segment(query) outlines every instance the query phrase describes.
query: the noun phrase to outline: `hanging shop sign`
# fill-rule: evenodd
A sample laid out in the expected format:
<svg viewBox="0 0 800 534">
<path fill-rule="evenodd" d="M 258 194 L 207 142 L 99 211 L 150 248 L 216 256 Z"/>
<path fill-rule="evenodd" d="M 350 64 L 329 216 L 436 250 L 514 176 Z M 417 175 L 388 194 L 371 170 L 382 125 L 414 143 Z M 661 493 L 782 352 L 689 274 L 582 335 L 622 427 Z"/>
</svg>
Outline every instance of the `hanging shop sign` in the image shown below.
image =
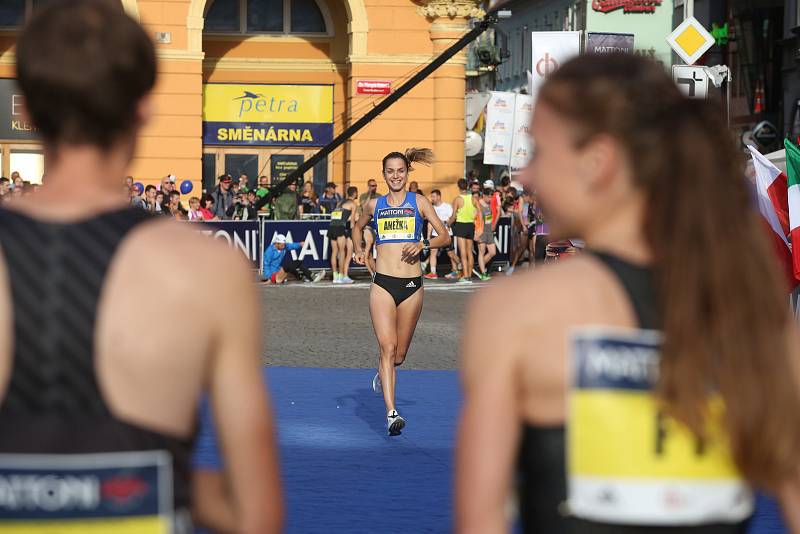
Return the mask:
<svg viewBox="0 0 800 534">
<path fill-rule="evenodd" d="M 236 146 L 323 146 L 333 140 L 333 85 L 252 85 L 230 84 L 205 84 L 203 91 L 203 145 Z"/>
<path fill-rule="evenodd" d="M 654 13 L 657 7 L 661 6 L 663 0 L 592 0 L 592 9 L 597 12 L 606 13 L 621 9 L 625 13 Z"/>
<path fill-rule="evenodd" d="M 15 79 L 0 79 L 0 139 L 11 140 L 32 140 L 37 139 L 33 125 L 24 120 L 23 110 L 24 106 L 24 98 L 18 87 Z"/>
</svg>

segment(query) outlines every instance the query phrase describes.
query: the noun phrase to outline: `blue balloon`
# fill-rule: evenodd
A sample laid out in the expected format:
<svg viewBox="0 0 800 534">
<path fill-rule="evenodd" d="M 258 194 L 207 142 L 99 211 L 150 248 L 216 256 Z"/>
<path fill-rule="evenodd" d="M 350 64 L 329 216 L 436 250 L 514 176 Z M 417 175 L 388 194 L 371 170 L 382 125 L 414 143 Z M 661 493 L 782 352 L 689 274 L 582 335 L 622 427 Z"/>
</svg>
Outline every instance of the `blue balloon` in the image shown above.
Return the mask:
<svg viewBox="0 0 800 534">
<path fill-rule="evenodd" d="M 185 180 L 181 183 L 180 188 L 180 190 L 182 194 L 186 194 L 190 193 L 193 189 L 193 185 L 191 181 L 189 180 Z"/>
</svg>

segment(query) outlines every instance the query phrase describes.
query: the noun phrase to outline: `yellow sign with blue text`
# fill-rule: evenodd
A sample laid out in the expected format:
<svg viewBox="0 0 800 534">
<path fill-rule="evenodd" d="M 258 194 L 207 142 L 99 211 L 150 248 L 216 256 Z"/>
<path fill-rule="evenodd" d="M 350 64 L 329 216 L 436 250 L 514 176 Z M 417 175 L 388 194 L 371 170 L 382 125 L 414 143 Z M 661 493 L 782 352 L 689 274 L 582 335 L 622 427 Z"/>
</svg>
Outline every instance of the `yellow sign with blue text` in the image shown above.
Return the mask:
<svg viewBox="0 0 800 534">
<path fill-rule="evenodd" d="M 231 84 L 205 84 L 203 92 L 203 145 L 244 146 L 322 146 L 333 140 L 333 85 L 253 85 Z"/>
</svg>

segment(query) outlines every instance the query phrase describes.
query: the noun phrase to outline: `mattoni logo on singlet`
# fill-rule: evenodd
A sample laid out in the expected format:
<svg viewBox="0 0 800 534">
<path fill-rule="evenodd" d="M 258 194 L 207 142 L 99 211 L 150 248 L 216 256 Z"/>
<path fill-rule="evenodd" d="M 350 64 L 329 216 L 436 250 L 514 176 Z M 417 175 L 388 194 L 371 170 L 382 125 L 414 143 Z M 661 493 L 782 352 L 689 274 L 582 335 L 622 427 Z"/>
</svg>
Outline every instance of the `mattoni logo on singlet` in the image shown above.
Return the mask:
<svg viewBox="0 0 800 534">
<path fill-rule="evenodd" d="M 377 228 L 381 241 L 402 240 L 408 240 L 414 238 L 416 227 L 416 212 L 414 208 L 409 206 L 404 206 L 400 207 L 392 207 L 379 209 L 377 213 Z"/>
<path fill-rule="evenodd" d="M 40 510 L 48 512 L 67 510 L 93 510 L 99 507 L 101 502 L 100 479 L 96 476 L 71 476 L 10 474 L 0 476 L 0 511 L 29 510 Z"/>
</svg>

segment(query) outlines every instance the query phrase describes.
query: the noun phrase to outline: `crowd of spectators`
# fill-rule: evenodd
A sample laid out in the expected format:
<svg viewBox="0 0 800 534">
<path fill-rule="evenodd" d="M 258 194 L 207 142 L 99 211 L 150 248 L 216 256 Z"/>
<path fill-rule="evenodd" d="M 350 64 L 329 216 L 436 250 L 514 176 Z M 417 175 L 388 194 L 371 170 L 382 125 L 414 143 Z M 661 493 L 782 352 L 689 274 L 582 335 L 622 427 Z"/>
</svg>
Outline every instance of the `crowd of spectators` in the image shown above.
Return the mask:
<svg viewBox="0 0 800 534">
<path fill-rule="evenodd" d="M 250 187 L 248 175 L 242 173 L 236 181 L 228 174 L 219 177 L 215 189 L 196 195 L 183 195 L 177 185 L 177 178 L 173 175 L 164 176 L 158 186 L 150 184 L 144 187 L 129 176 L 123 186 L 123 191 L 128 197 L 131 205 L 159 215 L 190 221 L 237 220 L 254 220 L 260 213 L 277 220 L 292 220 L 331 214 L 344 201 L 335 183 L 327 183 L 322 194 L 318 196 L 311 182 L 304 183 L 299 191 L 296 183 L 291 184 L 269 202 L 257 208 L 258 200 L 270 193 L 270 182 L 268 176 L 261 176 L 256 180 L 257 187 Z M 547 229 L 535 196 L 513 185 L 508 177 L 503 177 L 497 185 L 491 180 L 481 181 L 469 175 L 469 190 L 481 205 L 491 210 L 491 229 L 485 228 L 481 221 L 477 221 L 475 240 L 481 257 L 489 264 L 496 251 L 490 236 L 495 235 L 498 221 L 505 216 L 511 221 L 508 247 L 509 267 L 505 273 L 510 274 L 527 258 L 530 266 L 545 258 Z M 15 198 L 36 193 L 40 186 L 24 180 L 18 172 L 13 172 L 10 178 L 0 177 L 0 204 Z M 359 212 L 369 200 L 380 196 L 376 181 L 371 179 L 367 185 L 367 191 L 358 198 Z M 446 213 L 453 207 L 443 200 L 439 191 L 434 189 L 429 196 L 439 212 Z M 436 258 L 427 258 L 422 267 L 432 267 L 425 277 L 438 278 Z M 452 249 L 437 252 L 440 257 L 449 256 L 454 270 L 445 277 L 452 277 L 457 267 Z M 409 190 L 423 195 L 417 182 L 410 182 Z M 483 264 L 475 274 L 481 278 L 487 279 Z"/>
<path fill-rule="evenodd" d="M 0 203 L 10 201 L 16 198 L 36 193 L 41 185 L 31 183 L 23 179 L 19 172 L 14 171 L 11 175 L 11 178 L 5 177 L 0 177 Z"/>
</svg>

